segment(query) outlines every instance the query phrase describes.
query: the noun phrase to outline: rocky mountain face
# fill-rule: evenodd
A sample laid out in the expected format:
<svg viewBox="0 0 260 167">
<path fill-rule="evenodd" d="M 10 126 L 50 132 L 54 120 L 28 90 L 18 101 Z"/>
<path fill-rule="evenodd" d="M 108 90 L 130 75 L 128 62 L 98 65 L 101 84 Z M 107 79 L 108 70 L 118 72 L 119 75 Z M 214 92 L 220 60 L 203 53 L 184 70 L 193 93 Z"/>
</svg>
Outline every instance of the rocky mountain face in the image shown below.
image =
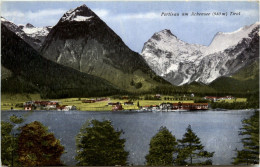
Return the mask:
<svg viewBox="0 0 260 167">
<path fill-rule="evenodd" d="M 9 30 L 13 32 L 21 38 L 27 43 L 34 48 L 34 49 L 39 50 L 43 42 L 51 29 L 51 27 L 50 26 L 41 28 L 37 28 L 32 25 L 29 23 L 25 25 L 26 26 L 20 25 L 18 26 L 10 21 L 9 21 L 3 17 L 1 17 L 1 23 L 5 25 Z"/>
<path fill-rule="evenodd" d="M 52 27 L 51 26 L 41 27 L 34 27 L 32 24 L 28 23 L 24 26 L 25 25 L 19 25 L 19 28 L 25 32 L 27 36 L 28 36 L 36 40 L 37 41 L 37 45 L 39 45 L 41 47 L 45 39 L 50 31 Z"/>
<path fill-rule="evenodd" d="M 82 6 L 72 9 L 65 13 L 56 25 L 52 28 L 45 41 L 41 49 L 41 54 L 48 59 L 63 65 L 73 68 L 82 72 L 98 76 L 107 80 L 121 88 L 129 90 L 148 90 L 152 87 L 162 82 L 168 83 L 156 75 L 150 68 L 145 61 L 142 56 L 135 52 L 134 52 L 127 47 L 119 36 L 111 29 L 90 9 L 87 6 L 83 5 Z M 130 84 L 132 80 L 134 84 Z"/>
<path fill-rule="evenodd" d="M 205 46 L 187 43 L 179 39 L 168 30 L 163 30 L 155 34 L 145 43 L 141 54 L 149 65 L 156 73 L 175 85 L 181 85 L 195 81 L 207 84 L 222 76 L 230 76 L 240 69 L 250 64 L 256 60 L 258 60 L 259 54 L 259 23 L 258 23 L 241 28 L 235 32 L 227 33 L 217 33 L 209 46 Z"/>
<path fill-rule="evenodd" d="M 2 72 L 1 79 L 1 93 L 40 93 L 43 98 L 56 98 L 75 97 L 102 96 L 120 93 L 120 89 L 115 88 L 112 84 L 105 80 L 88 74 L 82 73 L 78 71 L 51 61 L 43 57 L 34 49 L 32 47 L 3 24 L 1 24 L 1 68 Z"/>
</svg>

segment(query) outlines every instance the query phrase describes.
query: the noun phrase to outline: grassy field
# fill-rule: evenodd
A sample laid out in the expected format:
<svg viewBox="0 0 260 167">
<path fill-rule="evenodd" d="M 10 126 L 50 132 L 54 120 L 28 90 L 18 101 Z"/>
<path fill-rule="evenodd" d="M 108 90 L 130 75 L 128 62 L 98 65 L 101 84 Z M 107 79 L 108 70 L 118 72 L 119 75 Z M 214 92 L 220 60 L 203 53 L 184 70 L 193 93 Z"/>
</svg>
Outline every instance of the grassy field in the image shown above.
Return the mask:
<svg viewBox="0 0 260 167">
<path fill-rule="evenodd" d="M 107 101 L 104 101 L 92 103 L 82 103 L 82 100 L 91 99 L 93 98 L 76 98 L 56 99 L 41 99 L 39 94 L 23 94 L 15 95 L 5 94 L 1 96 L 1 110 L 10 110 L 11 108 L 19 110 L 21 110 L 24 108 L 20 107 L 16 107 L 16 104 L 22 103 L 27 101 L 36 100 L 43 100 L 58 101 L 63 105 L 74 105 L 76 106 L 78 110 L 85 111 L 110 111 L 112 110 L 112 106 L 111 106 L 106 105 L 110 102 L 119 102 L 123 104 L 129 100 L 124 100 L 114 99 L 110 97 L 109 97 Z M 162 96 L 162 100 L 137 100 L 133 101 L 135 105 L 122 105 L 125 110 L 133 110 L 138 109 L 137 105 L 138 101 L 140 106 L 153 105 L 158 105 L 164 102 L 177 103 L 180 101 L 178 100 L 164 100 L 164 96 Z M 245 102 L 247 98 L 238 98 L 237 97 L 236 102 Z M 191 100 L 183 100 L 179 102 L 187 103 L 191 103 L 195 101 Z M 236 100 L 226 100 L 224 101 L 232 103 Z M 172 96 L 166 96 L 172 98 L 174 97 Z M 144 99 L 143 96 L 142 99 Z"/>
<path fill-rule="evenodd" d="M 16 109 L 24 109 L 21 107 L 15 107 L 15 105 L 21 103 L 32 100 L 36 100 L 41 99 L 39 94 L 2 94 L 1 97 L 1 110 L 10 110 L 11 108 Z"/>
<path fill-rule="evenodd" d="M 222 101 L 230 103 L 237 102 L 245 102 L 248 100 L 245 98 L 236 98 L 238 99 L 225 100 L 221 100 L 216 102 L 222 102 Z"/>
<path fill-rule="evenodd" d="M 10 110 L 11 108 L 19 110 L 24 109 L 20 107 L 16 107 L 16 103 L 17 104 L 32 100 L 42 100 L 59 101 L 61 105 L 74 105 L 76 106 L 78 110 L 85 111 L 110 111 L 112 110 L 112 106 L 106 105 L 110 102 L 119 102 L 123 104 L 129 100 L 124 100 L 114 99 L 110 97 L 109 97 L 107 101 L 104 101 L 92 103 L 82 103 L 82 100 L 93 99 L 91 98 L 76 98 L 56 99 L 41 99 L 39 94 L 29 94 L 11 95 L 5 94 L 1 96 L 1 110 Z M 138 101 L 140 106 L 151 105 L 158 105 L 164 102 L 167 102 L 176 103 L 180 101 L 167 100 L 135 100 L 133 105 L 123 105 L 123 108 L 127 110 L 133 110 L 138 109 L 137 105 Z M 186 103 L 190 103 L 194 101 L 190 100 L 184 100 L 186 101 L 182 101 L 180 102 Z"/>
</svg>

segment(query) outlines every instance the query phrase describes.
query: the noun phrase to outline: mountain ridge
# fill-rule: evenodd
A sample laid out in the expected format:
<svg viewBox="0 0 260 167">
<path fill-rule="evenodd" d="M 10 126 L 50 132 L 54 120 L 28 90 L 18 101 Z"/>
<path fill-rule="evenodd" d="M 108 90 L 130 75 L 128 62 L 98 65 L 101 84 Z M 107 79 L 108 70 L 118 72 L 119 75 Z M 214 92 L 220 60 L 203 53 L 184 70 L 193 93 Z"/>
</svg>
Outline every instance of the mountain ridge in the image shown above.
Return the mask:
<svg viewBox="0 0 260 167">
<path fill-rule="evenodd" d="M 63 65 L 71 67 L 82 72 L 94 75 L 105 79 L 109 81 L 120 88 L 132 91 L 147 91 L 156 84 L 168 83 L 154 73 L 147 64 L 141 55 L 131 50 L 115 32 L 90 9 L 87 6 L 83 5 L 65 13 L 58 22 L 52 29 L 48 35 L 40 51 L 42 55 L 48 59 Z M 137 89 L 130 84 L 132 80 L 136 83 L 141 83 L 142 87 Z M 86 17 L 89 19 L 75 19 L 79 17 Z"/>
<path fill-rule="evenodd" d="M 78 71 L 53 62 L 44 58 L 34 49 L 21 38 L 19 37 L 5 26 L 4 24 L 1 24 L 1 45 L 2 51 L 1 64 L 2 68 L 7 72 L 12 72 L 9 76 L 1 78 L 1 83 L 2 93 L 36 93 L 34 92 L 40 93 L 43 98 L 54 98 L 75 97 L 79 97 L 86 96 L 84 97 L 95 96 L 101 96 L 114 94 L 122 92 L 122 91 L 114 87 L 112 84 L 105 80 L 88 74 L 82 73 Z"/>
<path fill-rule="evenodd" d="M 1 24 L 4 24 L 9 30 L 13 32 L 20 37 L 27 43 L 31 46 L 38 51 L 39 51 L 40 48 L 47 35 L 51 28 L 52 27 L 48 26 L 40 28 L 34 27 L 32 24 L 28 23 L 25 25 L 17 25 L 1 16 Z"/>
<path fill-rule="evenodd" d="M 216 33 L 210 45 L 208 46 L 186 43 L 170 33 L 166 36 L 163 35 L 164 30 L 156 33 L 145 43 L 141 54 L 154 71 L 168 81 L 175 85 L 182 85 L 186 83 L 190 83 L 194 81 L 201 82 L 208 84 L 220 76 L 227 76 L 231 75 L 238 70 L 254 61 L 258 56 L 257 45 L 259 42 L 258 29 L 259 31 L 259 22 L 258 22 L 249 26 L 242 27 L 234 32 L 224 33 Z M 237 65 L 239 60 L 241 60 L 241 65 Z M 159 34 L 159 37 L 153 38 L 157 35 Z M 244 58 L 240 55 L 242 54 L 246 57 Z M 248 56 L 243 53 L 247 52 Z M 251 51 L 247 49 L 251 47 Z"/>
</svg>

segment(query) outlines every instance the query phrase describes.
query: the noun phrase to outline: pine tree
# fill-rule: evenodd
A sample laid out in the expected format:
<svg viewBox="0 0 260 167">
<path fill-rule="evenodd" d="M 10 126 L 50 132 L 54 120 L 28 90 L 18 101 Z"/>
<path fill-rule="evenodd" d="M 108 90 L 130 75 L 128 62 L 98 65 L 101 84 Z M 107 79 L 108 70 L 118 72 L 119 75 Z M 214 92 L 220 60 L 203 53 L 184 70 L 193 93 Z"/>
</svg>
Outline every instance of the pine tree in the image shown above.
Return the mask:
<svg viewBox="0 0 260 167">
<path fill-rule="evenodd" d="M 1 160 L 4 165 L 13 166 L 20 166 L 18 160 L 19 157 L 17 153 L 18 145 L 18 141 L 17 136 L 19 132 L 19 124 L 20 124 L 24 121 L 22 117 L 19 117 L 15 115 L 13 115 L 9 117 L 10 122 L 1 122 Z M 18 128 L 13 128 L 16 127 Z"/>
<path fill-rule="evenodd" d="M 241 150 L 237 151 L 237 155 L 234 159 L 233 165 L 242 164 L 247 164 L 245 165 L 254 164 L 258 164 L 259 162 L 259 112 L 257 111 L 255 111 L 254 115 L 249 118 L 242 121 L 243 125 L 243 129 L 242 127 L 241 130 L 240 135 L 243 135 L 244 136 L 242 140 L 242 141 L 244 148 Z"/>
<path fill-rule="evenodd" d="M 108 166 L 123 165 L 127 165 L 127 158 L 129 153 L 124 150 L 125 144 L 125 139 L 121 139 L 120 137 L 123 131 L 117 131 L 112 127 L 112 122 L 107 120 L 105 121 L 91 120 L 93 121 L 88 122 L 81 128 L 80 132 L 77 136 L 76 140 L 77 146 L 77 154 L 76 158 L 78 161 L 78 165 L 89 166 Z"/>
<path fill-rule="evenodd" d="M 186 130 L 186 132 L 181 140 L 177 140 L 180 142 L 178 155 L 176 160 L 175 161 L 176 164 L 181 165 L 210 165 L 213 163 L 212 162 L 209 158 L 213 157 L 214 152 L 208 152 L 204 150 L 204 146 L 201 143 L 200 139 L 192 130 L 190 124 Z"/>
<path fill-rule="evenodd" d="M 137 103 L 137 107 L 139 108 L 140 107 L 139 100 Z"/>
<path fill-rule="evenodd" d="M 45 127 L 39 122 L 35 121 L 33 122 L 25 125 L 21 128 L 21 132 L 18 138 L 18 148 L 19 160 L 22 165 L 20 166 L 55 166 L 62 165 L 60 158 L 62 154 L 64 151 L 64 147 L 60 145 L 60 141 L 55 138 L 53 134 L 48 132 L 46 127 Z"/>
<path fill-rule="evenodd" d="M 173 155 L 177 148 L 177 144 L 176 139 L 166 127 L 162 127 L 158 130 L 160 131 L 151 139 L 150 144 L 149 154 L 145 156 L 147 164 L 147 165 L 160 166 L 158 165 L 164 166 L 173 165 Z"/>
<path fill-rule="evenodd" d="M 14 145 L 13 143 L 14 139 L 12 135 L 11 134 L 12 128 L 13 130 L 13 125 L 11 123 L 7 122 L 1 122 L 1 161 L 3 165 L 7 165 L 10 166 L 12 165 L 13 157 L 13 153 Z"/>
</svg>

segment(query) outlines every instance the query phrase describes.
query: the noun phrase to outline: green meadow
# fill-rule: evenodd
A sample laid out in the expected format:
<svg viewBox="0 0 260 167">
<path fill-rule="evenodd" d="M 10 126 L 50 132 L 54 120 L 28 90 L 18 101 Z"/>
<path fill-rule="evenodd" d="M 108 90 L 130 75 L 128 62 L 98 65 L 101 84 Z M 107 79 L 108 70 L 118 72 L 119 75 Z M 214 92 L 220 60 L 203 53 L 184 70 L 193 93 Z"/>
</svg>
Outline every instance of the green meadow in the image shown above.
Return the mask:
<svg viewBox="0 0 260 167">
<path fill-rule="evenodd" d="M 112 110 L 112 106 L 108 105 L 109 102 L 116 103 L 116 102 L 120 102 L 125 110 L 134 110 L 139 109 L 137 105 L 139 101 L 139 106 L 155 105 L 159 105 L 162 103 L 168 103 L 166 102 L 175 103 L 181 102 L 184 103 L 192 103 L 195 101 L 188 98 L 184 100 L 165 100 L 164 101 L 165 97 L 169 97 L 171 99 L 177 99 L 173 97 L 175 96 L 161 96 L 161 100 L 144 100 L 144 96 L 140 96 L 141 100 L 133 100 L 134 104 L 135 105 L 124 105 L 124 102 L 126 102 L 130 100 L 125 100 L 115 99 L 112 97 L 108 97 L 108 101 L 103 101 L 92 103 L 82 103 L 82 100 L 92 99 L 96 99 L 96 97 L 94 98 L 75 98 L 53 99 L 41 99 L 40 94 L 12 94 L 14 95 L 8 94 L 2 94 L 1 97 L 1 110 L 9 110 L 12 108 L 16 110 L 22 110 L 21 104 L 27 101 L 46 100 L 52 101 L 56 101 L 60 102 L 60 105 L 74 105 L 76 106 L 78 110 L 85 111 L 110 111 Z M 246 98 L 236 98 L 238 99 L 226 100 L 224 101 L 226 102 L 232 103 L 235 102 L 246 102 Z M 217 101 L 220 102 L 222 101 Z"/>
</svg>

